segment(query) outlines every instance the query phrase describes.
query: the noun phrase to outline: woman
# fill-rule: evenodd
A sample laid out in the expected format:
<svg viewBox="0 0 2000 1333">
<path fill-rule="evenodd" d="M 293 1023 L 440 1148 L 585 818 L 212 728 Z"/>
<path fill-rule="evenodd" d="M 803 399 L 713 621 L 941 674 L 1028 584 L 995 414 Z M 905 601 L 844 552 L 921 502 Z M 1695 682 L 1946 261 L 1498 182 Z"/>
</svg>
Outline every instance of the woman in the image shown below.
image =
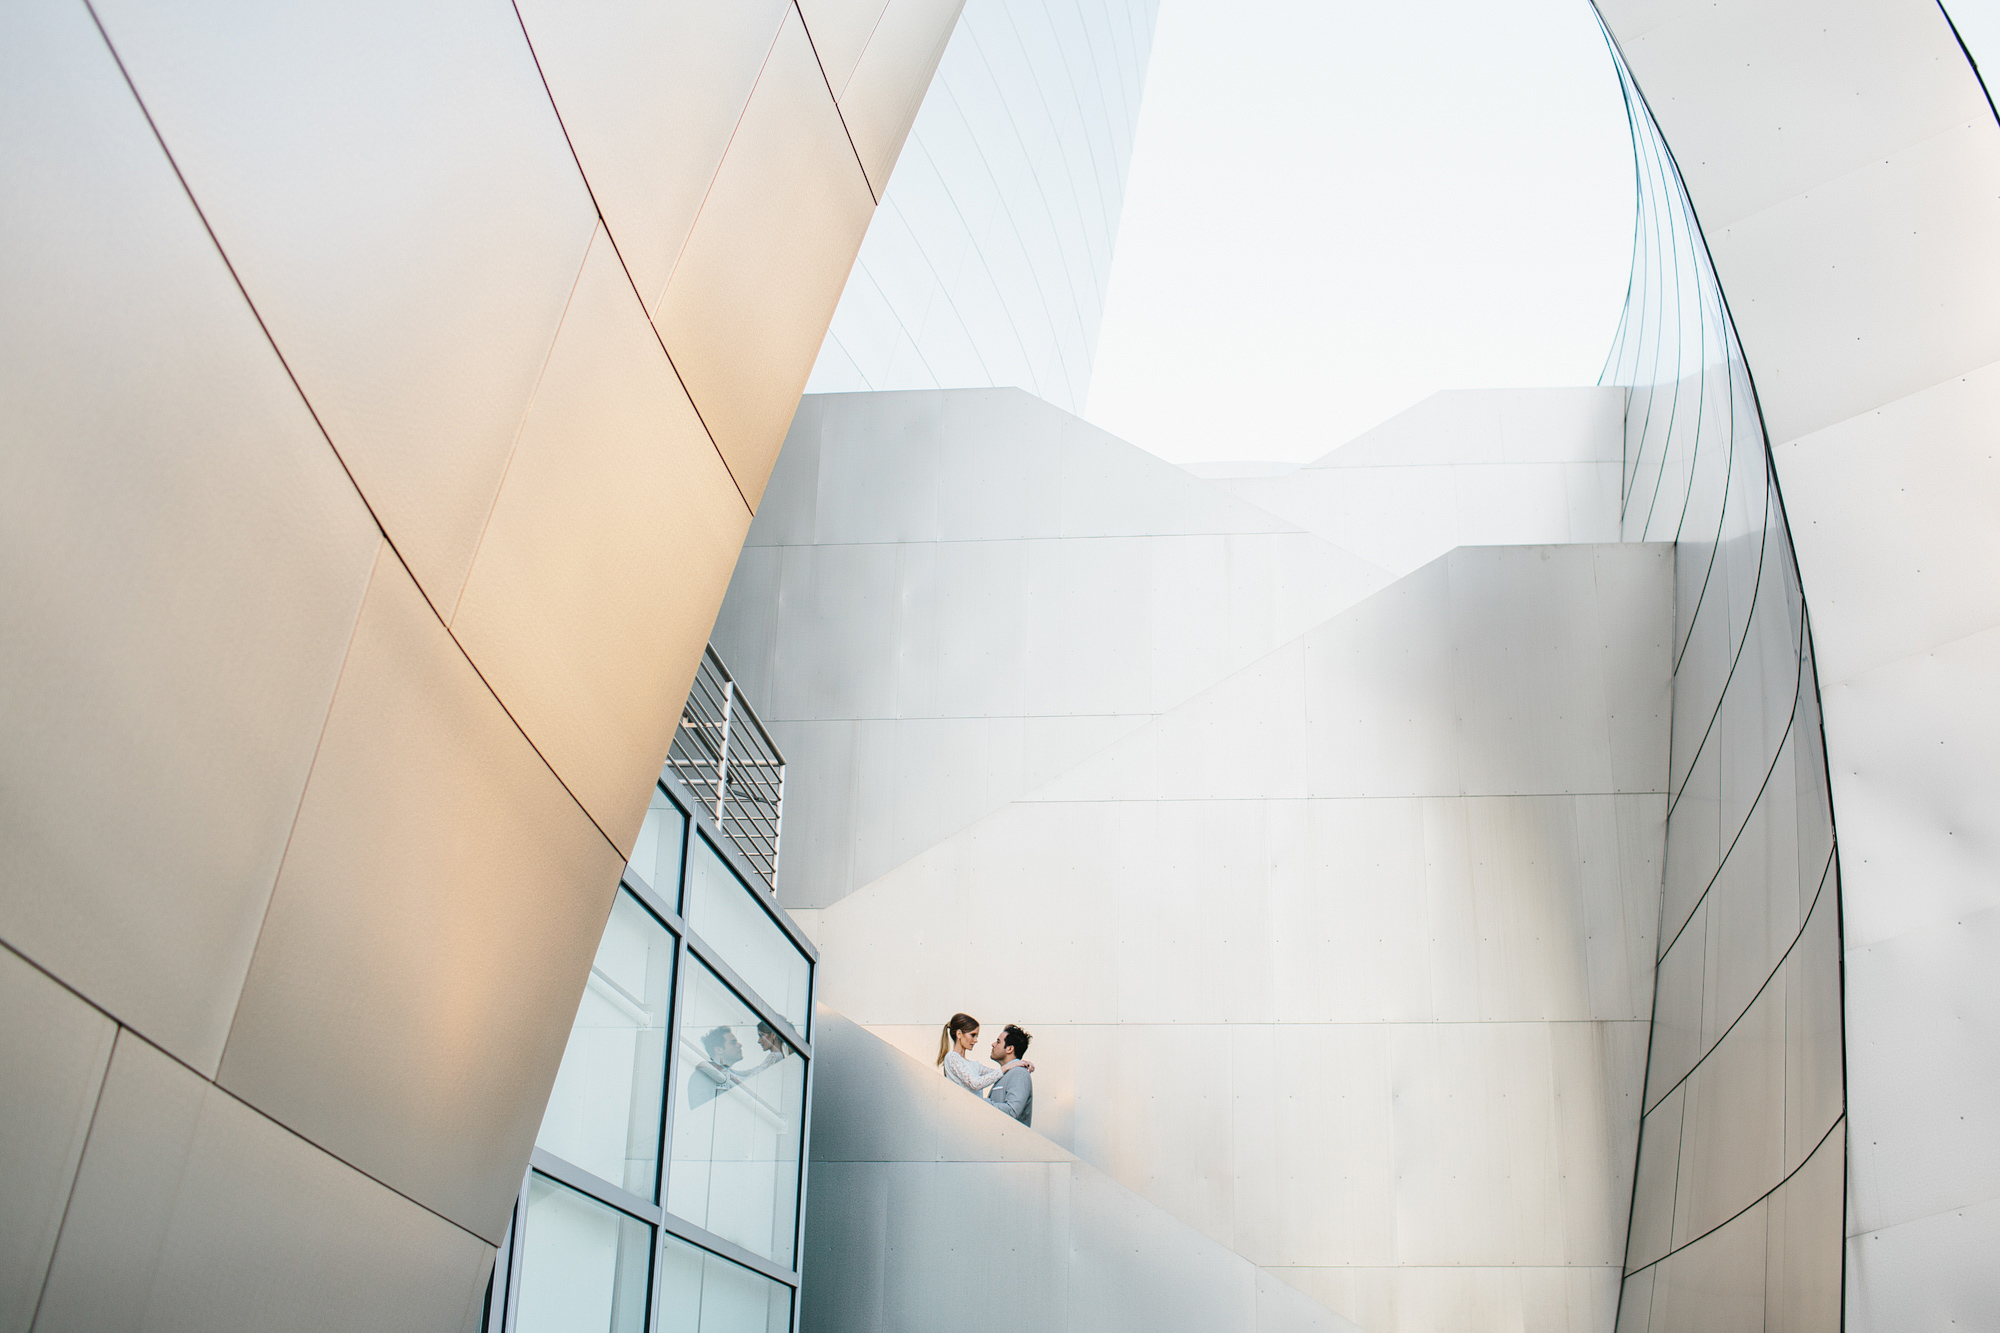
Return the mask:
<svg viewBox="0 0 2000 1333">
<path fill-rule="evenodd" d="M 998 1080 L 1003 1072 L 1000 1068 L 983 1065 L 971 1058 L 970 1053 L 979 1038 L 980 1025 L 978 1020 L 964 1013 L 956 1013 L 942 1028 L 937 1064 L 942 1066 L 946 1077 L 978 1096 Z M 1023 1065 L 1032 1074 L 1033 1065 Z"/>
</svg>

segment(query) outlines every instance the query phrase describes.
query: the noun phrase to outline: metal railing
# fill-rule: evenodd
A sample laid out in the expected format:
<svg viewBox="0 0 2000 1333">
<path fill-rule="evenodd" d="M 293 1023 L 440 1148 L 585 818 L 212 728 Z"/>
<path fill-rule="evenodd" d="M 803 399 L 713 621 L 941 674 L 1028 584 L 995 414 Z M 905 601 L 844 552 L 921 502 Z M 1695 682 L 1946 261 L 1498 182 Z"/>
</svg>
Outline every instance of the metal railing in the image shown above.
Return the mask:
<svg viewBox="0 0 2000 1333">
<path fill-rule="evenodd" d="M 665 765 L 705 806 L 721 830 L 760 873 L 767 889 L 775 893 L 785 761 L 712 646 L 705 651 Z"/>
</svg>

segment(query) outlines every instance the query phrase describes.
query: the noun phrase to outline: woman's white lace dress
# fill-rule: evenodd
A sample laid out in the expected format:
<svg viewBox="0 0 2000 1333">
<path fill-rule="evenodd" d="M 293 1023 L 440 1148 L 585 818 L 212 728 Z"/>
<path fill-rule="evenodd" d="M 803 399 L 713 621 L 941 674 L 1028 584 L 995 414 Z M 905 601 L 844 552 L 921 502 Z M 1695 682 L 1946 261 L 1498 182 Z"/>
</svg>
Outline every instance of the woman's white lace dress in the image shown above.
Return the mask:
<svg viewBox="0 0 2000 1333">
<path fill-rule="evenodd" d="M 945 1074 L 953 1081 L 977 1094 L 992 1086 L 1004 1072 L 999 1068 L 980 1064 L 966 1057 L 954 1049 L 947 1052 L 944 1063 Z"/>
</svg>

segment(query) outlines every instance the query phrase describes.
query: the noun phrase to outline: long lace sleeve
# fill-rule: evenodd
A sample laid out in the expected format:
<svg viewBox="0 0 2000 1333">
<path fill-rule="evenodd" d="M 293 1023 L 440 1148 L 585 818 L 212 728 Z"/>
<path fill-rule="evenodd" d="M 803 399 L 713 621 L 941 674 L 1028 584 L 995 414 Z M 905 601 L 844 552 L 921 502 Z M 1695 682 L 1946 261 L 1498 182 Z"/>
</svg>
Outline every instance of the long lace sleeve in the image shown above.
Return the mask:
<svg viewBox="0 0 2000 1333">
<path fill-rule="evenodd" d="M 981 1092 L 996 1083 L 1002 1072 L 999 1068 L 980 1065 L 953 1050 L 946 1053 L 945 1070 L 948 1078 L 975 1093 Z"/>
</svg>

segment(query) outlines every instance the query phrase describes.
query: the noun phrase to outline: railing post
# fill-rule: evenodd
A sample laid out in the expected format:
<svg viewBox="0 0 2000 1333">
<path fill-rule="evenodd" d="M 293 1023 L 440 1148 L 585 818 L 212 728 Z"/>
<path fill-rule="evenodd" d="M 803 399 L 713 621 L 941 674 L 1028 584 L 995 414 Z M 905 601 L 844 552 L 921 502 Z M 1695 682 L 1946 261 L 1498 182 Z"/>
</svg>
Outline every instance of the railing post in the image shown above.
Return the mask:
<svg viewBox="0 0 2000 1333">
<path fill-rule="evenodd" d="M 734 679 L 725 678 L 722 732 L 720 739 L 714 814 L 718 831 L 727 832 L 724 822 L 724 807 L 728 769 L 734 694 Z"/>
</svg>

